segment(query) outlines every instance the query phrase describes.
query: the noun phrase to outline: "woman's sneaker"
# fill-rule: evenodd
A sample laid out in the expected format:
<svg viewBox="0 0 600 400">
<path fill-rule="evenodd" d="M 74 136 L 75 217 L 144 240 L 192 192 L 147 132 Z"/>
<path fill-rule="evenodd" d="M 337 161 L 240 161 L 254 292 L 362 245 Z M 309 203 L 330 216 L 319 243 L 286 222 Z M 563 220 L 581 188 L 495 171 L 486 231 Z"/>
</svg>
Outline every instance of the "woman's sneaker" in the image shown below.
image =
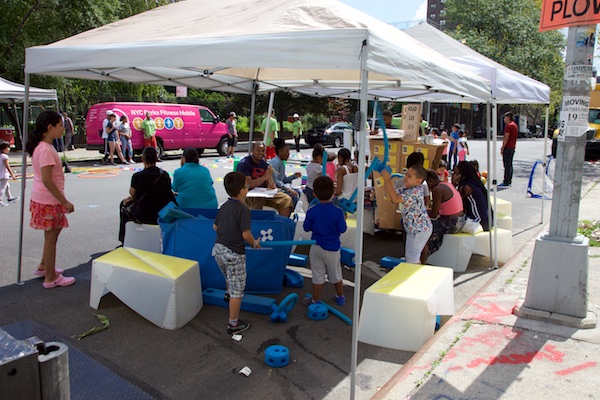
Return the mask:
<svg viewBox="0 0 600 400">
<path fill-rule="evenodd" d="M 239 319 L 237 325 L 233 326 L 229 324 L 227 326 L 227 333 L 231 335 L 236 334 L 242 333 L 250 328 L 250 323 L 248 322 L 244 322 L 243 320 Z"/>
</svg>

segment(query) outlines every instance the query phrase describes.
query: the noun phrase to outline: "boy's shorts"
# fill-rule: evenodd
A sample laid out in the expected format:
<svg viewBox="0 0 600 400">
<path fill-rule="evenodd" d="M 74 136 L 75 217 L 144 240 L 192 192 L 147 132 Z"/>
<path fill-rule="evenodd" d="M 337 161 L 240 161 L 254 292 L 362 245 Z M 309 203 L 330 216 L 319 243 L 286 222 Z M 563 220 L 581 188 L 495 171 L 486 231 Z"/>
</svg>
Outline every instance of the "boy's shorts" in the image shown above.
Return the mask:
<svg viewBox="0 0 600 400">
<path fill-rule="evenodd" d="M 340 251 L 331 251 L 325 250 L 317 244 L 311 246 L 309 253 L 309 256 L 312 273 L 312 280 L 313 284 L 321 285 L 325 283 L 325 273 L 330 283 L 335 284 L 343 280 L 341 269 L 340 258 Z"/>
<path fill-rule="evenodd" d="M 246 272 L 246 255 L 236 253 L 223 244 L 215 243 L 212 251 L 212 255 L 215 259 L 222 273 L 226 279 L 229 296 L 235 298 L 242 298 L 245 290 L 247 273 Z"/>
</svg>

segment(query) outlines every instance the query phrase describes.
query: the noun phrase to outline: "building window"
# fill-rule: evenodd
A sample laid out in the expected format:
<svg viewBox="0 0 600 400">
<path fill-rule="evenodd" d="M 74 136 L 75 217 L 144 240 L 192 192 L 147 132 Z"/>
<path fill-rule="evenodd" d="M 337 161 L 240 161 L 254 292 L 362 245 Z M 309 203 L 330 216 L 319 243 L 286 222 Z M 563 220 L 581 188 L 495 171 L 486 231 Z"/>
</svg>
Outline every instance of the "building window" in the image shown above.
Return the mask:
<svg viewBox="0 0 600 400">
<path fill-rule="evenodd" d="M 446 3 L 446 0 L 442 0 L 440 1 L 442 4 Z"/>
<path fill-rule="evenodd" d="M 430 8 L 435 9 L 437 5 L 434 3 L 433 2 L 430 6 Z"/>
<path fill-rule="evenodd" d="M 442 17 L 446 15 L 446 11 L 447 10 L 443 9 L 439 11 L 441 12 L 439 13 L 441 17 Z"/>
<path fill-rule="evenodd" d="M 440 20 L 439 24 L 442 26 L 446 25 L 446 20 Z"/>
<path fill-rule="evenodd" d="M 436 19 L 436 15 L 437 14 L 433 13 L 429 15 L 429 19 L 431 20 L 435 20 Z"/>
</svg>

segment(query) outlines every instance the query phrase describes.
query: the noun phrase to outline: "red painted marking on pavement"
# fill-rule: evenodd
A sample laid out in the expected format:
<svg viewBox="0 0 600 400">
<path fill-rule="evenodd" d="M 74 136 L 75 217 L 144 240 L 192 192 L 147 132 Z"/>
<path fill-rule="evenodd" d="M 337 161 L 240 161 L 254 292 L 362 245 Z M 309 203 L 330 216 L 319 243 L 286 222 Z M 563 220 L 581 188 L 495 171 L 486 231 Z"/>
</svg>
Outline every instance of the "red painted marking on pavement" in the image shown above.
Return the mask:
<svg viewBox="0 0 600 400">
<path fill-rule="evenodd" d="M 455 366 L 448 368 L 447 371 L 450 372 L 458 370 L 462 370 L 464 368 L 461 366 Z"/>
<path fill-rule="evenodd" d="M 508 310 L 501 308 L 498 304 L 494 303 L 489 303 L 489 305 L 482 305 L 475 303 L 471 304 L 480 309 L 482 312 L 478 314 L 474 314 L 469 316 L 464 316 L 463 319 L 472 319 L 481 320 L 492 323 L 497 323 L 502 322 L 500 318 L 512 314 L 512 307 Z"/>
<path fill-rule="evenodd" d="M 544 348 L 545 352 L 541 351 L 530 352 L 522 354 L 514 353 L 516 354 L 493 356 L 486 359 L 482 358 L 475 359 L 465 366 L 469 368 L 475 368 L 482 364 L 490 365 L 499 364 L 506 364 L 517 365 L 527 363 L 529 363 L 535 359 L 539 360 L 546 358 L 551 361 L 554 362 L 562 363 L 565 353 L 555 350 L 555 346 L 547 345 Z"/>
<path fill-rule="evenodd" d="M 506 340 L 512 340 L 517 338 L 523 334 L 523 331 L 509 327 L 505 327 L 502 331 L 494 330 L 484 333 L 476 335 L 473 337 L 463 337 L 448 353 L 444 359 L 449 360 L 457 357 L 459 352 L 468 353 L 469 348 L 479 344 L 481 344 L 493 349 L 504 345 Z"/>
<path fill-rule="evenodd" d="M 574 367 L 559 371 L 555 372 L 558 375 L 564 376 L 587 368 L 594 367 L 598 364 L 595 362 L 589 362 Z"/>
</svg>

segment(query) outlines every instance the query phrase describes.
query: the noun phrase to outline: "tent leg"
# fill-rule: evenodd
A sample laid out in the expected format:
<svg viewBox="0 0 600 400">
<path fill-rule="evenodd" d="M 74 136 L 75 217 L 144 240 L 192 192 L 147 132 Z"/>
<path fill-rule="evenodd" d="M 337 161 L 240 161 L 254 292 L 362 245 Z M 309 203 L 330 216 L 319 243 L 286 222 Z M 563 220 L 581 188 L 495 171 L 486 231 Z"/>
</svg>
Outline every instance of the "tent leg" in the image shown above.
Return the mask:
<svg viewBox="0 0 600 400">
<path fill-rule="evenodd" d="M 498 116 L 497 105 L 494 101 L 492 104 L 493 115 L 492 120 L 492 135 L 493 139 L 492 144 L 492 155 L 493 171 L 492 175 L 493 179 L 492 183 L 493 187 L 494 204 L 493 211 L 494 216 L 493 220 L 497 222 L 497 140 L 498 120 Z M 497 244 L 497 229 L 493 229 L 493 245 L 491 253 L 494 263 L 491 269 L 498 269 Z"/>
<path fill-rule="evenodd" d="M 17 285 L 22 285 L 21 277 L 22 265 L 24 219 L 25 201 L 25 194 L 27 170 L 27 154 L 25 150 L 28 139 L 29 106 L 30 78 L 30 74 L 25 74 L 25 93 L 23 111 L 23 133 L 22 142 L 23 148 L 22 152 L 21 183 L 20 213 L 19 226 L 18 254 L 17 267 L 17 277 L 16 281 Z"/>
<path fill-rule="evenodd" d="M 248 155 L 250 155 L 251 149 L 252 144 L 254 139 L 253 135 L 254 135 L 255 112 L 256 100 L 256 95 L 258 86 L 256 82 L 253 83 L 253 88 L 251 100 L 250 122 L 249 125 L 249 140 Z"/>
<path fill-rule="evenodd" d="M 363 235 L 364 205 L 365 168 L 359 168 L 357 206 L 357 232 L 355 240 L 356 257 L 355 260 L 355 278 L 352 333 L 351 366 L 350 399 L 355 399 L 358 340 L 359 309 L 361 290 L 361 279 L 363 255 Z M 361 78 L 360 101 L 361 124 L 359 134 L 360 138 L 359 145 L 359 165 L 364 166 L 366 162 L 365 152 L 366 150 L 366 138 L 367 134 L 365 121 L 368 110 L 368 72 L 366 69 L 366 60 L 368 52 L 368 47 L 366 39 L 363 43 L 361 55 Z"/>
<path fill-rule="evenodd" d="M 490 200 L 491 186 L 491 176 L 490 172 L 491 156 L 490 144 L 491 144 L 490 132 L 493 130 L 492 126 L 491 105 L 489 101 L 486 106 L 486 133 L 487 155 L 487 161 L 488 177 L 486 181 L 487 188 L 488 194 L 488 211 L 487 209 L 488 217 L 488 221 L 494 221 L 494 223 L 488 225 L 492 226 L 496 226 L 496 222 L 493 218 L 492 213 L 492 208 Z M 490 259 L 490 269 L 494 269 L 493 256 Z M 489 241 L 490 249 L 492 249 L 492 236 L 490 233 L 489 237 Z M 495 192 L 494 194 L 494 200 L 495 198 Z"/>
</svg>

